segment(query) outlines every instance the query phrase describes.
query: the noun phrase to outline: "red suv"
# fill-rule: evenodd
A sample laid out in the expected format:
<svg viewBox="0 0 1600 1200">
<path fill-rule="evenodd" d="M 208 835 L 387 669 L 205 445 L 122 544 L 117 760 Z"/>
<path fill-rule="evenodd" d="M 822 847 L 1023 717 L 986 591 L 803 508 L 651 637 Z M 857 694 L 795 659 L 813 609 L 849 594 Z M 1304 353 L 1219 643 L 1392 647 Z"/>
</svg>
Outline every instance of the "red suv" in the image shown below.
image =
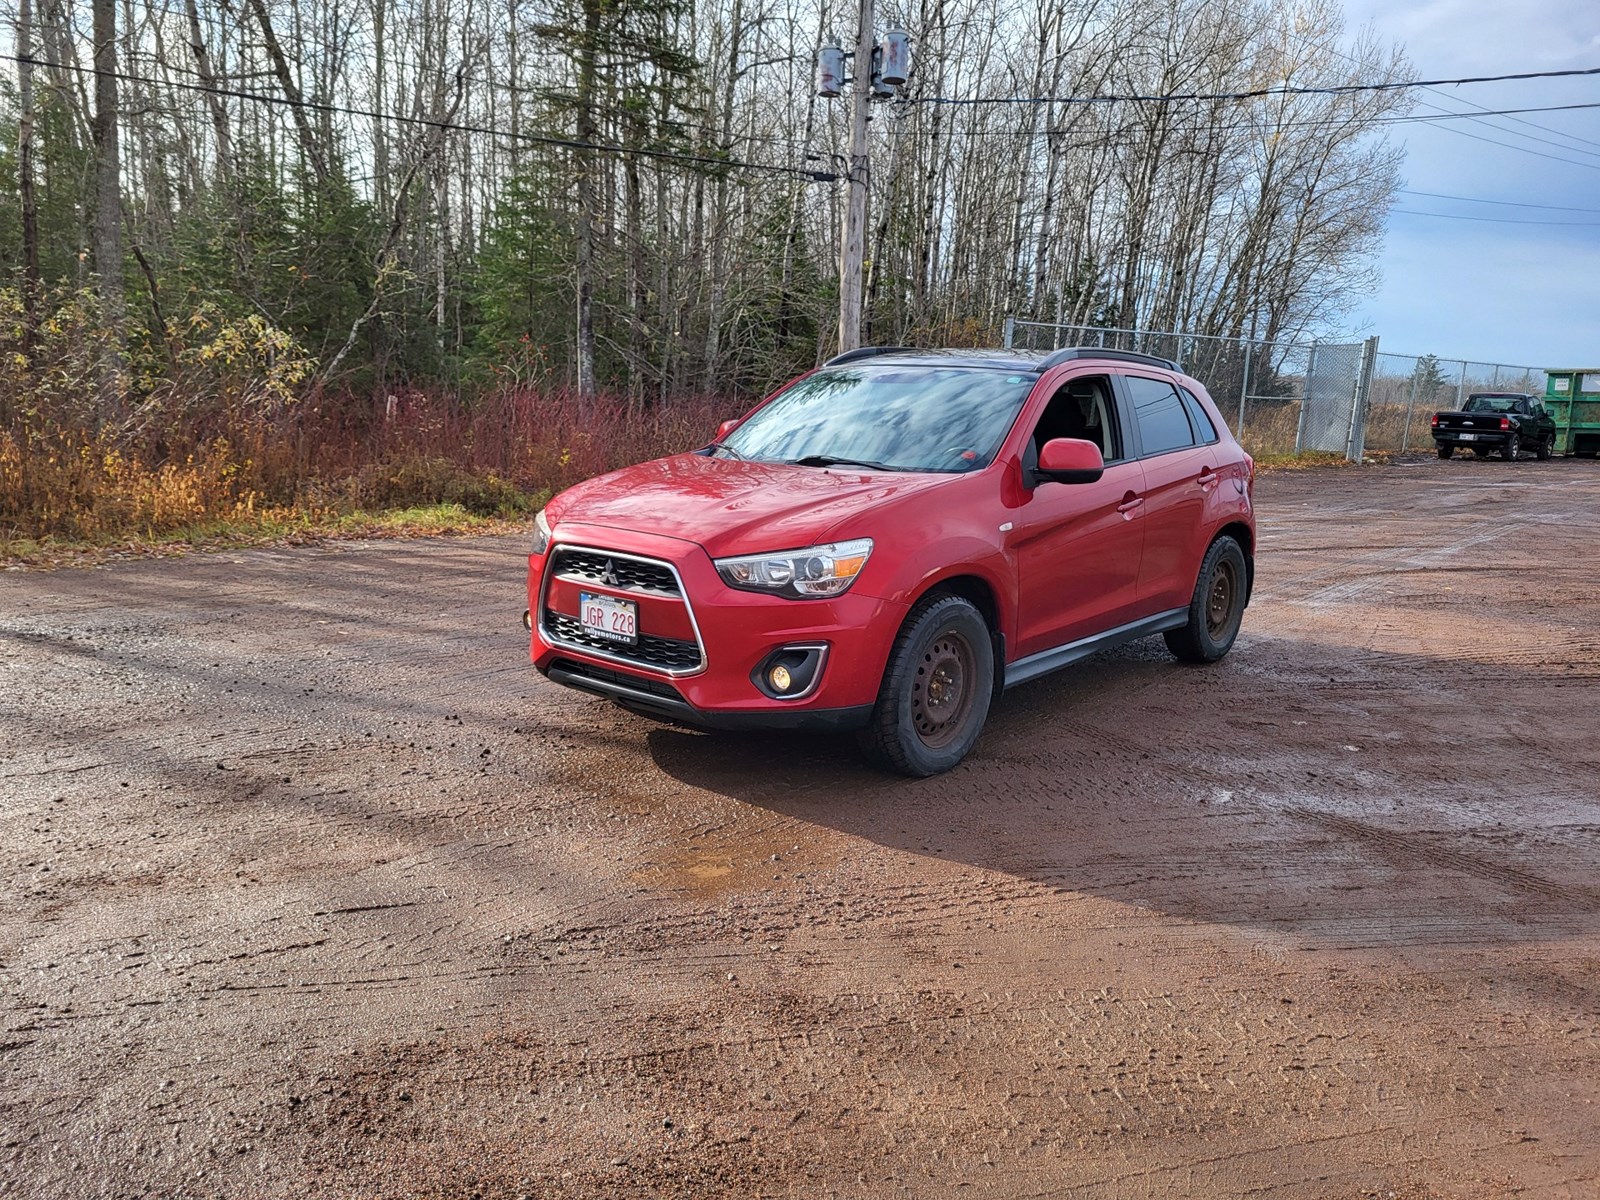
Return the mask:
<svg viewBox="0 0 1600 1200">
<path fill-rule="evenodd" d="M 948 770 L 968 754 L 1001 691 L 1108 647 L 1158 633 L 1184 662 L 1213 662 L 1232 647 L 1251 591 L 1254 543 L 1253 462 L 1229 434 L 1206 390 L 1168 361 L 1134 353 L 1081 348 L 1042 354 L 867 348 L 844 354 L 784 387 L 700 449 L 613 472 L 567 489 L 538 514 L 527 582 L 532 661 L 548 677 L 654 718 L 719 729 L 856 730 L 865 753 L 881 766 L 917 777 Z"/>
</svg>

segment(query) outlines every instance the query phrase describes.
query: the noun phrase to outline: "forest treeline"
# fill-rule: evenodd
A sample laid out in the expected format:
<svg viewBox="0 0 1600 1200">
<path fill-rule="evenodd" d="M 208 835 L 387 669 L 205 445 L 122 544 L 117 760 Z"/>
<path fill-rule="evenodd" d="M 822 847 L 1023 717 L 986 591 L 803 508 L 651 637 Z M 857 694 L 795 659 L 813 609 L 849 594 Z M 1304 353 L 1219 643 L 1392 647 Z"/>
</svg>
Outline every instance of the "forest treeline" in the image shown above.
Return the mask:
<svg viewBox="0 0 1600 1200">
<path fill-rule="evenodd" d="M 395 419 L 398 404 L 470 402 L 502 387 L 610 394 L 639 410 L 681 395 L 749 396 L 814 363 L 834 346 L 847 103 L 817 98 L 811 77 L 818 46 L 853 43 L 856 5 L 824 0 L 17 0 L 13 48 L 0 90 L 1 427 L 41 413 L 137 443 L 149 461 L 306 401 Z M 873 108 L 863 339 L 894 344 L 994 344 L 1006 317 L 1273 339 L 1331 328 L 1368 287 L 1400 160 L 1382 127 L 1407 104 L 1404 90 L 1310 92 L 1174 101 L 1157 98 L 1400 81 L 1408 67 L 1397 50 L 1347 32 L 1332 0 L 905 0 L 879 4 L 878 27 L 909 29 L 917 47 L 912 81 Z"/>
</svg>

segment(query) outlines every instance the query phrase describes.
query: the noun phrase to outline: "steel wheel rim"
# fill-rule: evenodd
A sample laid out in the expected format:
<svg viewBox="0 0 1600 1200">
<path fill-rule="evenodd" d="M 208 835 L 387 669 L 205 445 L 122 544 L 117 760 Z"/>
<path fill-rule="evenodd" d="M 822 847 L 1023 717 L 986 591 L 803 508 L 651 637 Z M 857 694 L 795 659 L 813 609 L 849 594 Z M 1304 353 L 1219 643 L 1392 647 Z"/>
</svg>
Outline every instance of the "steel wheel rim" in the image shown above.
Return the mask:
<svg viewBox="0 0 1600 1200">
<path fill-rule="evenodd" d="M 974 703 L 976 656 L 969 641 L 956 631 L 944 630 L 935 637 L 918 661 L 911 694 L 911 718 L 919 740 L 930 749 L 941 749 L 960 739 Z"/>
<path fill-rule="evenodd" d="M 1236 572 L 1232 562 L 1219 562 L 1213 573 L 1206 601 L 1205 618 L 1207 632 L 1215 641 L 1224 634 L 1232 620 L 1234 604 L 1238 589 Z"/>
</svg>

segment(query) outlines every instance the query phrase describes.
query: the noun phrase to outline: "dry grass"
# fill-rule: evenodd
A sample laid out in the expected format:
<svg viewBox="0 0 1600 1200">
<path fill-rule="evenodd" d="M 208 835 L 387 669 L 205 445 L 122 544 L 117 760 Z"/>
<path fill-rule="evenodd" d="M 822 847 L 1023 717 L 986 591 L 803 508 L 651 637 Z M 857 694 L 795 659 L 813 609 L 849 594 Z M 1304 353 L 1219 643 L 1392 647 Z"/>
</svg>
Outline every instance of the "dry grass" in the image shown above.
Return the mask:
<svg viewBox="0 0 1600 1200">
<path fill-rule="evenodd" d="M 737 411 L 738 404 L 692 398 L 645 410 L 613 396 L 582 402 L 572 395 L 513 388 L 469 400 L 416 392 L 380 399 L 323 397 L 270 419 L 238 418 L 232 436 L 166 429 L 133 436 L 60 424 L 0 428 L 0 561 L 44 564 L 75 554 L 125 553 L 315 537 L 456 531 L 520 517 L 562 487 L 618 466 L 705 444 L 719 419 Z"/>
</svg>

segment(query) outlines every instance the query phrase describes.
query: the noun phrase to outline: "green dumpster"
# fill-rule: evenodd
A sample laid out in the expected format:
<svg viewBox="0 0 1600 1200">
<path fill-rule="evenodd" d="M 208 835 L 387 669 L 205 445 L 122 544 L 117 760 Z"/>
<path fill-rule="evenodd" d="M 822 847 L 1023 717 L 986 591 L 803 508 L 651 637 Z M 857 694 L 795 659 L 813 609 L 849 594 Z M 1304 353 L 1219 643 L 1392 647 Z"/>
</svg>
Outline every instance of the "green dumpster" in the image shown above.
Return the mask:
<svg viewBox="0 0 1600 1200">
<path fill-rule="evenodd" d="M 1547 371 L 1547 388 L 1543 404 L 1556 422 L 1557 433 L 1556 452 L 1587 457 L 1600 456 L 1600 368 L 1580 369 L 1551 369 Z"/>
</svg>

